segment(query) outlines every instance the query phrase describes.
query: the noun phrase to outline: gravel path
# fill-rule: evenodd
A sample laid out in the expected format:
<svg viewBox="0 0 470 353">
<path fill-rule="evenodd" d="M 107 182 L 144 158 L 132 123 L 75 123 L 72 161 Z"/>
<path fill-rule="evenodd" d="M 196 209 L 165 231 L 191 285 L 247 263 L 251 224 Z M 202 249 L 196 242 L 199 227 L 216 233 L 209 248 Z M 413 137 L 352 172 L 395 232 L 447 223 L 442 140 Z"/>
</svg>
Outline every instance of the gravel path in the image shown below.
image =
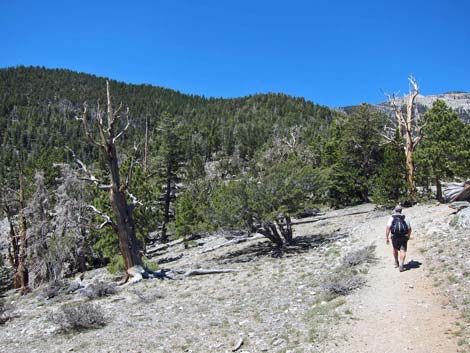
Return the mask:
<svg viewBox="0 0 470 353">
<path fill-rule="evenodd" d="M 376 241 L 378 262 L 370 268 L 368 276 L 368 286 L 358 291 L 348 298 L 348 304 L 357 320 L 354 324 L 341 327 L 338 333 L 338 337 L 345 336 L 345 343 L 332 348 L 332 352 L 351 353 L 401 353 L 405 352 L 424 353 L 448 353 L 457 352 L 456 338 L 450 334 L 453 325 L 458 317 L 458 313 L 443 307 L 443 298 L 436 295 L 431 279 L 425 275 L 428 264 L 418 249 L 426 235 L 423 230 L 427 224 L 437 217 L 443 218 L 451 212 L 447 206 L 419 206 L 404 210 L 404 214 L 410 217 L 414 232 L 409 243 L 407 262 L 411 262 L 412 268 L 402 273 L 394 268 L 391 245 L 385 245 L 385 226 L 387 217 L 376 218 L 362 227 L 361 231 L 365 242 Z"/>
</svg>

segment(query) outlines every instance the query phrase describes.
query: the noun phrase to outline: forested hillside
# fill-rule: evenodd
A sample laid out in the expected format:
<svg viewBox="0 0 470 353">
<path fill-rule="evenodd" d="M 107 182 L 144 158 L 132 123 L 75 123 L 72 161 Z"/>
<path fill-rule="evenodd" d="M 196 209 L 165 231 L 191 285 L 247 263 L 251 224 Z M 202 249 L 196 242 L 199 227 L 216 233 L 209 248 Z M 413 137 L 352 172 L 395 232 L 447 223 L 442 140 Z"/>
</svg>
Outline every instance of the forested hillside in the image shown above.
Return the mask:
<svg viewBox="0 0 470 353">
<path fill-rule="evenodd" d="M 281 212 L 293 215 L 316 206 L 336 207 L 372 201 L 389 204 L 410 199 L 400 132 L 384 130 L 390 119 L 364 104 L 355 108 L 347 115 L 305 100 L 281 94 L 260 94 L 234 99 L 219 99 L 185 95 L 169 89 L 110 81 L 110 89 L 115 109 L 122 103 L 122 113 L 129 109 L 129 129 L 116 141 L 121 179 L 128 181 L 128 194 L 135 206 L 134 221 L 138 238 L 142 244 L 151 240 L 166 241 L 175 237 L 191 237 L 202 232 L 239 229 L 250 231 Z M 91 174 L 106 180 L 108 171 L 97 149 L 87 139 L 81 119 L 85 119 L 93 136 L 99 136 L 95 113 L 106 109 L 106 79 L 70 71 L 28 67 L 0 69 L 0 176 L 3 216 L 9 217 L 10 231 L 20 233 L 24 227 L 33 245 L 28 261 L 46 257 L 51 261 L 30 275 L 39 282 L 61 276 L 64 261 L 72 264 L 67 271 L 74 272 L 77 268 L 109 263 L 114 270 L 122 268 L 116 236 L 112 228 L 105 226 L 110 205 L 105 193 L 86 181 Z M 424 120 L 430 123 L 421 129 L 434 138 L 427 141 L 415 160 L 417 184 L 427 190 L 435 180 L 468 176 L 469 129 L 445 103 L 438 103 Z M 125 128 L 126 119 L 118 119 L 117 130 Z M 446 116 L 446 131 L 441 130 L 440 117 Z M 16 248 L 16 255 L 9 262 L 18 262 L 20 250 Z M 442 163 L 436 165 L 436 150 Z M 18 193 L 24 202 L 16 203 Z M 80 169 L 76 163 L 78 159 L 83 163 Z M 83 175 L 85 164 L 89 175 Z"/>
<path fill-rule="evenodd" d="M 185 141 L 182 153 L 186 162 L 200 158 L 205 162 L 235 155 L 244 161 L 248 161 L 268 144 L 274 136 L 283 137 L 289 135 L 289 128 L 302 125 L 302 138 L 311 142 L 318 131 L 329 125 L 334 115 L 329 109 L 304 100 L 280 94 L 255 95 L 238 99 L 216 99 L 184 95 L 172 90 L 146 85 L 130 85 L 112 81 L 111 88 L 115 103 L 121 102 L 130 110 L 132 127 L 126 139 L 127 148 L 135 142 L 141 141 L 145 132 L 145 122 L 147 117 L 153 152 L 158 147 L 161 133 L 157 133 L 163 122 L 162 113 L 167 113 L 170 117 L 172 129 L 177 130 L 179 140 Z M 68 160 L 63 148 L 65 140 L 79 154 L 85 157 L 89 149 L 84 142 L 81 126 L 74 119 L 83 109 L 84 104 L 95 108 L 98 101 L 105 102 L 105 79 L 66 70 L 56 70 L 20 67 L 0 70 L 1 113 L 2 173 L 3 178 L 7 175 L 6 168 L 14 166 L 15 152 L 23 152 L 33 168 L 48 167 L 40 164 L 48 160 L 59 161 Z"/>
</svg>

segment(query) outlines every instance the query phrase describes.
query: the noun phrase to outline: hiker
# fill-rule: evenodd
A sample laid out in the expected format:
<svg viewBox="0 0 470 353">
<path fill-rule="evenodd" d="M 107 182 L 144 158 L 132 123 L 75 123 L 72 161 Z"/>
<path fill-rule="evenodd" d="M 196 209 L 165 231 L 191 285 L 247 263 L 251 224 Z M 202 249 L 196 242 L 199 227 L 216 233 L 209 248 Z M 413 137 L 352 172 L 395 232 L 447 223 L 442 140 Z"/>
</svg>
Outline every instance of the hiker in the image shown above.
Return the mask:
<svg viewBox="0 0 470 353">
<path fill-rule="evenodd" d="M 404 263 L 406 255 L 407 247 L 407 243 L 410 237 L 412 229 L 409 219 L 402 215 L 402 208 L 399 204 L 394 208 L 394 212 L 389 219 L 387 223 L 386 230 L 386 244 L 388 245 L 390 241 L 390 234 L 392 234 L 391 238 L 392 242 L 393 250 L 393 254 L 395 261 L 395 268 L 399 268 L 400 273 L 404 271 Z M 400 258 L 398 258 L 398 252 L 400 252 Z"/>
</svg>

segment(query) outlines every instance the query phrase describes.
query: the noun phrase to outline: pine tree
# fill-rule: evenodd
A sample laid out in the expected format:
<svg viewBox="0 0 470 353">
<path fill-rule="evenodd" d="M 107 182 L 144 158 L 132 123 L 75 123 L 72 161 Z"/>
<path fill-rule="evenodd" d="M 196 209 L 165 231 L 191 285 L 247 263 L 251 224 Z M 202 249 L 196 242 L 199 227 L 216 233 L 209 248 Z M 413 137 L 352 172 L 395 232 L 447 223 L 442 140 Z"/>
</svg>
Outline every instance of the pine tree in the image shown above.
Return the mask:
<svg viewBox="0 0 470 353">
<path fill-rule="evenodd" d="M 161 241 L 165 243 L 168 239 L 167 228 L 170 222 L 173 218 L 174 213 L 171 206 L 175 199 L 176 187 L 180 178 L 179 171 L 181 164 L 182 156 L 181 141 L 178 132 L 178 127 L 175 123 L 175 119 L 168 113 L 162 113 L 161 122 L 159 127 L 160 143 L 157 160 L 158 166 L 158 173 L 163 185 L 162 206 L 163 204 L 163 220 L 161 234 Z"/>
<path fill-rule="evenodd" d="M 382 158 L 381 141 L 381 130 L 383 125 L 384 117 L 371 109 L 368 105 L 363 104 L 354 110 L 350 116 L 346 116 L 334 129 L 332 136 L 327 143 L 326 164 L 331 164 L 327 170 L 330 178 L 329 197 L 330 203 L 336 206 L 344 206 L 369 201 L 370 191 L 372 187 L 372 182 Z"/>
<path fill-rule="evenodd" d="M 387 144 L 384 151 L 383 163 L 379 169 L 377 177 L 374 180 L 374 185 L 373 198 L 374 202 L 389 206 L 397 204 L 407 194 L 406 189 L 407 183 L 405 182 L 406 172 L 405 157 L 400 146 L 401 138 L 398 130 L 397 130 L 393 141 Z"/>
<path fill-rule="evenodd" d="M 436 192 L 438 200 L 442 200 L 441 180 L 445 178 L 453 178 L 454 176 L 465 177 L 470 175 L 470 152 L 468 148 L 468 138 L 465 133 L 468 127 L 451 108 L 447 106 L 445 102 L 441 100 L 436 100 L 431 109 L 424 114 L 421 124 L 424 138 L 417 153 L 417 165 L 421 165 L 423 171 L 429 169 L 430 177 L 434 180 L 436 187 Z"/>
</svg>

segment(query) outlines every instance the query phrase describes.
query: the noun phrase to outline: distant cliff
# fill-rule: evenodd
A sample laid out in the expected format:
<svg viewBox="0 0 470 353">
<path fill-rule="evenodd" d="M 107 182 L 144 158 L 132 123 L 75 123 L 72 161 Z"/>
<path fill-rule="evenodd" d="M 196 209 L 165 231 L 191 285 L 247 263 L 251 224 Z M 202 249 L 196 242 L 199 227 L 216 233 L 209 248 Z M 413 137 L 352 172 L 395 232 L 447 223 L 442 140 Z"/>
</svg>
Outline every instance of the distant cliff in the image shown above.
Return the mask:
<svg viewBox="0 0 470 353">
<path fill-rule="evenodd" d="M 433 103 L 438 99 L 445 101 L 447 105 L 454 109 L 465 122 L 470 123 L 470 93 L 466 92 L 449 92 L 443 94 L 426 96 L 418 95 L 416 99 L 416 104 L 419 114 L 423 114 L 432 107 Z M 371 106 L 378 111 L 379 111 L 388 115 L 393 115 L 393 111 L 387 101 L 379 104 L 372 104 Z M 340 108 L 339 110 L 348 113 L 355 107 L 353 106 Z M 404 101 L 402 97 L 402 102 L 404 106 Z"/>
</svg>

